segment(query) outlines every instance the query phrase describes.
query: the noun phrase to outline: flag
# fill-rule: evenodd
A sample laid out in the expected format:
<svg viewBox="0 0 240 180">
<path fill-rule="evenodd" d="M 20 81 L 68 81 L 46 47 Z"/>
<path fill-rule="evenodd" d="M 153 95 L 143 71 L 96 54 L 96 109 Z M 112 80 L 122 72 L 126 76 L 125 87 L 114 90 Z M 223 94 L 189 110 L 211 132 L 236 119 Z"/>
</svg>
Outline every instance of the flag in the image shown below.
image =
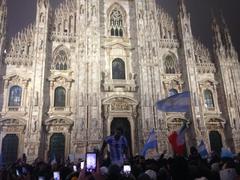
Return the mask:
<svg viewBox="0 0 240 180">
<path fill-rule="evenodd" d="M 198 152 L 203 159 L 206 158 L 207 158 L 208 154 L 208 152 L 205 145 L 203 140 L 201 140 L 200 144 L 198 146 Z"/>
<path fill-rule="evenodd" d="M 222 148 L 221 151 L 221 158 L 233 158 L 234 156 L 235 155 L 231 152 L 232 151 L 226 148 Z"/>
<path fill-rule="evenodd" d="M 172 132 L 168 137 L 168 139 L 171 145 L 174 152 L 178 155 L 183 155 L 185 151 L 185 138 L 186 126 L 186 122 L 184 122 L 180 129 L 177 131 Z"/>
<path fill-rule="evenodd" d="M 190 92 L 188 91 L 184 91 L 186 92 L 179 93 L 172 96 L 166 98 L 162 100 L 159 100 L 156 104 L 158 110 L 166 112 L 187 112 L 189 111 L 191 107 L 190 102 Z"/>
<path fill-rule="evenodd" d="M 157 146 L 157 139 L 155 131 L 154 133 L 154 128 L 152 129 L 151 130 L 149 134 L 149 136 L 145 144 L 144 145 L 144 146 L 140 154 L 144 156 L 144 158 L 147 152 L 147 150 L 156 148 Z"/>
</svg>

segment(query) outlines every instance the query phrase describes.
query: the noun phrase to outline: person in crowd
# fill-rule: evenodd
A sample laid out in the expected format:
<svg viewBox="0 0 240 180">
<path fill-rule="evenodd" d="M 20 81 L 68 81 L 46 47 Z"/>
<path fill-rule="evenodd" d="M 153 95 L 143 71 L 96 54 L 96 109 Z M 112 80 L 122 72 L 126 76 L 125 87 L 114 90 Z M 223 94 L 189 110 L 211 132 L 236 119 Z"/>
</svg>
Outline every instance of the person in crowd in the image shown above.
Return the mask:
<svg viewBox="0 0 240 180">
<path fill-rule="evenodd" d="M 128 164 L 131 165 L 131 172 L 127 173 L 123 172 L 123 168 L 117 164 L 109 163 L 106 159 L 101 162 L 98 159 L 97 164 L 96 172 L 87 173 L 85 167 L 82 170 L 78 169 L 75 173 L 73 169 L 74 162 L 65 161 L 65 163 L 57 162 L 53 164 L 44 161 L 38 158 L 31 164 L 27 164 L 27 157 L 23 156 L 11 165 L 3 164 L 0 168 L 0 180 L 54 180 L 53 175 L 53 171 L 58 171 L 60 175 L 60 180 L 195 180 L 199 179 L 216 180 L 235 180 L 240 179 L 240 167 L 239 156 L 228 158 L 221 158 L 213 153 L 209 160 L 202 159 L 195 150 L 194 148 L 191 148 L 189 157 L 177 156 L 166 158 L 162 156 L 158 159 L 146 159 L 142 156 L 137 155 L 129 160 Z"/>
<path fill-rule="evenodd" d="M 128 145 L 127 139 L 123 136 L 121 128 L 116 128 L 115 133 L 114 135 L 106 137 L 103 143 L 101 150 L 101 154 L 103 157 L 104 153 L 104 150 L 108 144 L 110 148 L 110 159 L 112 164 L 116 164 L 121 167 L 124 163 L 125 160 L 129 158 L 130 155 Z"/>
</svg>

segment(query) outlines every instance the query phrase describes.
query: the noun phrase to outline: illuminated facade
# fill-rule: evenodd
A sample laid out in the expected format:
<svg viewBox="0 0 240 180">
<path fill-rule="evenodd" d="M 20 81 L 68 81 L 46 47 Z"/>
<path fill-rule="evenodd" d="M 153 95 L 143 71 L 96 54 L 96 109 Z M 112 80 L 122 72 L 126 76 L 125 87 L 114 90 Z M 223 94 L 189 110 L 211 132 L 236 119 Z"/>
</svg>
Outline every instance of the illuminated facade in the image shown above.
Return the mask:
<svg viewBox="0 0 240 180">
<path fill-rule="evenodd" d="M 54 11 L 50 6 L 48 0 L 37 0 L 36 22 L 17 34 L 8 44 L 6 40 L 6 0 L 2 0 L 0 11 L 1 22 L 0 27 L 0 49 L 1 53 L 0 74 L 0 147 L 6 161 L 10 161 L 23 153 L 27 155 L 29 162 L 39 156 L 46 159 L 53 154 L 67 157 L 68 153 L 78 156 L 86 151 L 100 146 L 104 137 L 110 134 L 113 129 L 118 126 L 122 126 L 130 143 L 133 154 L 139 152 L 151 128 L 155 128 L 159 141 L 158 148 L 160 152 L 166 149 L 171 151 L 167 138 L 170 132 L 180 127 L 184 118 L 192 122 L 186 136 L 187 146 L 195 145 L 203 138 L 209 150 L 218 150 L 222 146 L 229 147 L 233 150 L 240 151 L 240 67 L 237 54 L 233 46 L 226 24 L 222 18 L 217 19 L 213 18 L 212 27 L 214 34 L 214 55 L 212 56 L 207 48 L 194 38 L 192 34 L 190 16 L 183 1 L 179 0 L 178 9 L 177 23 L 153 0 L 67 0 Z M 187 115 L 183 113 L 165 113 L 156 110 L 155 104 L 158 99 L 162 99 L 170 95 L 188 89 L 191 93 L 191 113 Z M 15 148 L 8 145 L 12 143 Z"/>
</svg>

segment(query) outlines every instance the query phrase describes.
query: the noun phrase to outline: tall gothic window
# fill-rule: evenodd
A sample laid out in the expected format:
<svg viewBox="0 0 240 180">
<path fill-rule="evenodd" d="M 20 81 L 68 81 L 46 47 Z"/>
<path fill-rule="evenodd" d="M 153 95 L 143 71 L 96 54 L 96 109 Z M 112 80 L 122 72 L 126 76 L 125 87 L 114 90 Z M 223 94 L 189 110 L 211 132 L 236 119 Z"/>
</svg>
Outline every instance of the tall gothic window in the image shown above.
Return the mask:
<svg viewBox="0 0 240 180">
<path fill-rule="evenodd" d="M 58 87 L 55 89 L 54 102 L 54 106 L 57 107 L 65 107 L 66 93 L 65 89 L 62 87 Z"/>
<path fill-rule="evenodd" d="M 178 92 L 176 89 L 170 89 L 168 93 L 168 96 L 172 96 L 179 93 Z"/>
<path fill-rule="evenodd" d="M 205 106 L 208 108 L 213 108 L 214 106 L 213 94 L 212 93 L 210 90 L 205 90 L 204 93 Z"/>
<path fill-rule="evenodd" d="M 8 106 L 21 106 L 22 89 L 22 88 L 18 86 L 14 86 L 10 88 L 9 99 Z"/>
<path fill-rule="evenodd" d="M 112 65 L 112 79 L 125 79 L 125 64 L 123 60 L 119 58 L 115 58 L 117 59 L 113 60 Z"/>
<path fill-rule="evenodd" d="M 111 36 L 117 36 L 122 37 L 123 35 L 123 17 L 121 11 L 116 8 L 114 9 L 113 9 L 110 15 L 110 22 Z"/>
<path fill-rule="evenodd" d="M 168 74 L 175 74 L 176 72 L 176 65 L 175 61 L 172 56 L 168 55 L 165 59 L 165 64 L 164 62 L 165 68 L 165 72 Z"/>
<path fill-rule="evenodd" d="M 52 69 L 61 70 L 65 70 L 69 69 L 70 65 L 68 55 L 65 48 L 61 46 L 61 47 L 56 50 L 55 51 L 53 56 L 53 60 Z"/>
</svg>

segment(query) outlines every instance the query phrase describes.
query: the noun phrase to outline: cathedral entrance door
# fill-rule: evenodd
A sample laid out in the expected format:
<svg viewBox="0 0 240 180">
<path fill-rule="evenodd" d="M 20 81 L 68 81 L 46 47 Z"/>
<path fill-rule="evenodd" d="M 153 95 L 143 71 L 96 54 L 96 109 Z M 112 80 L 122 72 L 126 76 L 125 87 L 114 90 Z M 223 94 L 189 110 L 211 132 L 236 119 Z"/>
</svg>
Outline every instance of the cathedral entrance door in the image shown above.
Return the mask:
<svg viewBox="0 0 240 180">
<path fill-rule="evenodd" d="M 121 117 L 117 117 L 113 118 L 113 119 L 111 123 L 111 134 L 113 134 L 115 129 L 117 128 L 121 128 L 123 130 L 123 134 L 126 138 L 128 142 L 131 155 L 132 153 L 132 148 L 131 133 L 131 127 L 129 122 L 127 118 Z"/>
<path fill-rule="evenodd" d="M 19 139 L 17 135 L 15 134 L 8 134 L 3 138 L 2 145 L 2 156 L 3 160 L 2 158 L 4 164 L 8 166 L 9 165 L 13 163 L 17 160 L 18 154 L 18 149 Z"/>
<path fill-rule="evenodd" d="M 50 155 L 51 160 L 54 158 L 56 158 L 57 162 L 61 162 L 61 161 L 63 162 L 64 161 L 65 151 L 65 136 L 61 133 L 55 133 L 51 136 L 50 141 Z"/>
<path fill-rule="evenodd" d="M 211 150 L 219 154 L 221 153 L 222 144 L 222 140 L 221 136 L 218 131 L 210 131 L 209 135 Z"/>
</svg>

